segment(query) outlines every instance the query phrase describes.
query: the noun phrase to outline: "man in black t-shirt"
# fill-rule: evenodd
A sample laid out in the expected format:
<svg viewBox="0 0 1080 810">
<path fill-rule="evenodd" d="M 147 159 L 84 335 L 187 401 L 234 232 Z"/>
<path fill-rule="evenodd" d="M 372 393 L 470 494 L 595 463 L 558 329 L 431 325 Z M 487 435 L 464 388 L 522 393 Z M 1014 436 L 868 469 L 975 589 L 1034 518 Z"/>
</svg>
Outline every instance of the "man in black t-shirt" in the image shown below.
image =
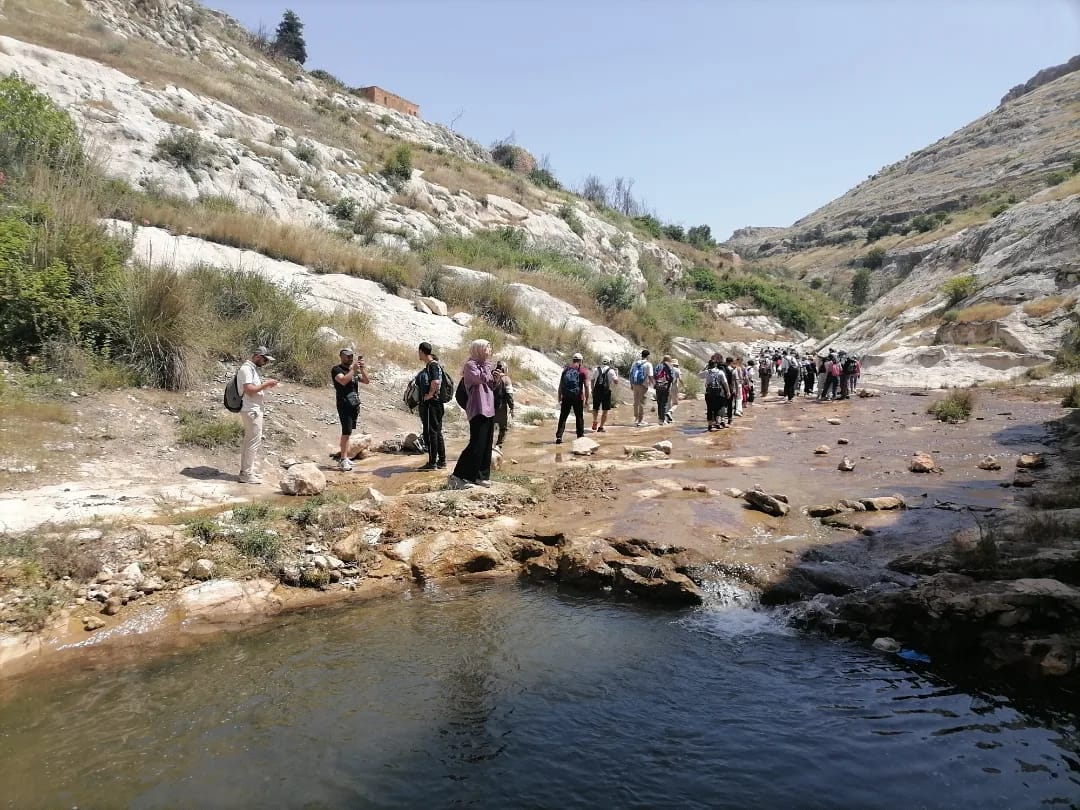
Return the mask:
<svg viewBox="0 0 1080 810">
<path fill-rule="evenodd" d="M 362 356 L 356 358 L 351 348 L 342 348 L 339 354 L 340 363 L 332 368 L 331 375 L 335 390 L 336 405 L 341 427 L 339 467 L 342 471 L 350 471 L 354 468 L 347 454 L 349 438 L 356 426 L 360 403 L 358 392 L 358 383 L 370 384 L 366 373 Z"/>
<path fill-rule="evenodd" d="M 444 406 L 439 396 L 440 389 L 443 382 L 442 368 L 433 352 L 431 344 L 425 341 L 419 344 L 418 355 L 425 368 L 418 373 L 419 413 L 422 424 L 423 439 L 428 451 L 428 462 L 419 468 L 420 472 L 446 469 L 446 457 L 442 426 L 444 411 Z"/>
<path fill-rule="evenodd" d="M 589 398 L 589 371 L 582 365 L 583 358 L 580 353 L 575 353 L 572 358 L 572 363 L 563 370 L 560 380 L 558 395 L 560 407 L 560 414 L 555 443 L 560 445 L 568 417 L 572 410 L 576 421 L 576 434 L 578 438 L 584 437 L 584 421 L 583 412 L 584 404 Z"/>
</svg>

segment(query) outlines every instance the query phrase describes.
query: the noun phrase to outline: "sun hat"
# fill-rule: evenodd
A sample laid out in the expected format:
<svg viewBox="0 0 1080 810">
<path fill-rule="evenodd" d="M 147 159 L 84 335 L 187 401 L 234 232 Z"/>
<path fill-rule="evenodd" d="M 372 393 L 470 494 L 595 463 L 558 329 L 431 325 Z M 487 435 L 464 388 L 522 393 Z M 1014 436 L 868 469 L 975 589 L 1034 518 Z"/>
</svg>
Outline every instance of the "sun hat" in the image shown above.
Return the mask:
<svg viewBox="0 0 1080 810">
<path fill-rule="evenodd" d="M 275 358 L 269 353 L 269 349 L 265 346 L 257 346 L 253 352 L 253 356 L 261 356 L 270 362 L 274 362 Z"/>
<path fill-rule="evenodd" d="M 576 361 L 580 361 L 583 360 L 583 356 L 580 352 L 575 352 L 572 357 L 572 360 Z"/>
<path fill-rule="evenodd" d="M 354 350 L 348 347 L 340 349 L 339 355 L 354 356 Z"/>
</svg>

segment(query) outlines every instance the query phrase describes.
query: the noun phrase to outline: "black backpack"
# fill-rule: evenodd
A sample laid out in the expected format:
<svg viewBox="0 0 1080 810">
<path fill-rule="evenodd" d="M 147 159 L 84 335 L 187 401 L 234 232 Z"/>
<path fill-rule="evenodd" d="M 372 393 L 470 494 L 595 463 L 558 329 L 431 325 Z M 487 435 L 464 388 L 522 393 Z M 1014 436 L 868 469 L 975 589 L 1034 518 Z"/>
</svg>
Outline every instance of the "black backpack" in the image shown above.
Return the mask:
<svg viewBox="0 0 1080 810">
<path fill-rule="evenodd" d="M 457 384 L 455 395 L 455 399 L 458 405 L 464 410 L 467 408 L 469 397 L 463 378 Z"/>
<path fill-rule="evenodd" d="M 846 374 L 854 374 L 856 370 L 856 363 L 855 359 L 851 357 L 846 357 L 842 365 L 842 371 Z"/>
<path fill-rule="evenodd" d="M 594 389 L 603 397 L 610 388 L 610 381 L 609 376 L 610 370 L 610 366 L 601 366 L 598 370 L 596 380 L 594 384 Z"/>
<path fill-rule="evenodd" d="M 243 396 L 239 389 L 238 379 L 235 373 L 225 387 L 223 397 L 223 404 L 226 409 L 231 412 L 236 413 L 241 411 L 243 404 Z"/>
</svg>

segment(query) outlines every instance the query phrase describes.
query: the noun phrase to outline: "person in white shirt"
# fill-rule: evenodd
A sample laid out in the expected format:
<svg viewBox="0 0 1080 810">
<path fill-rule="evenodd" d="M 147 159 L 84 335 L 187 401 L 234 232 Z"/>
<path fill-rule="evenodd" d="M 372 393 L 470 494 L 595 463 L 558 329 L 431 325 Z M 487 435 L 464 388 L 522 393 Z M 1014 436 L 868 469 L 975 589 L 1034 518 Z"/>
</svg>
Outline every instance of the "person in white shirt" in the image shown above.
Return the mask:
<svg viewBox="0 0 1080 810">
<path fill-rule="evenodd" d="M 635 361 L 630 370 L 630 381 L 633 394 L 633 408 L 636 428 L 645 426 L 644 413 L 646 395 L 649 389 L 654 383 L 654 370 L 653 365 L 648 359 L 650 351 L 646 349 L 641 351 L 641 359 Z"/>
<path fill-rule="evenodd" d="M 249 484 L 261 484 L 262 480 L 258 475 L 258 460 L 257 455 L 261 447 L 263 431 L 263 404 L 265 390 L 277 387 L 278 381 L 272 377 L 262 381 L 258 370 L 274 360 L 266 346 L 258 346 L 237 372 L 237 386 L 242 394 L 243 401 L 241 414 L 244 430 L 241 455 L 239 482 Z"/>
<path fill-rule="evenodd" d="M 612 364 L 612 357 L 605 356 L 598 367 L 594 370 L 592 382 L 593 416 L 592 432 L 605 432 L 605 425 L 608 414 L 612 407 L 613 391 L 619 380 L 618 373 Z"/>
</svg>

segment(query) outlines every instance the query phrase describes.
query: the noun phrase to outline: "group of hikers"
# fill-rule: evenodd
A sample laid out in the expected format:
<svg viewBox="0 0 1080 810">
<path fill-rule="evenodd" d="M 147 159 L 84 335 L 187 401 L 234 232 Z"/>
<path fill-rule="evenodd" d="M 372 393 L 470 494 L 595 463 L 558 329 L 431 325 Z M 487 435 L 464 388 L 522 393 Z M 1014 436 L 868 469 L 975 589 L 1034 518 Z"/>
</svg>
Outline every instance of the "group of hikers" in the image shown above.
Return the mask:
<svg viewBox="0 0 1080 810">
<path fill-rule="evenodd" d="M 428 458 L 418 471 L 435 471 L 447 468 L 443 423 L 445 405 L 456 399 L 469 421 L 469 441 L 456 462 L 450 484 L 489 487 L 494 448 L 501 448 L 515 411 L 514 387 L 505 361 L 492 362 L 491 344 L 483 339 L 472 341 L 457 388 L 426 340 L 418 345 L 419 370 L 406 391 L 405 402 L 420 413 L 421 433 L 417 448 L 426 451 Z M 793 348 L 764 347 L 751 360 L 713 353 L 705 368 L 695 374 L 703 383 L 708 431 L 728 428 L 758 396 L 767 396 L 774 376 L 783 385 L 783 400 L 790 402 L 800 393 L 820 399 L 848 399 L 857 388 L 862 368 L 857 357 L 830 349 L 826 355 L 802 355 Z M 614 392 L 622 381 L 611 357 L 605 355 L 594 369 L 586 368 L 582 353 L 575 353 L 560 374 L 557 388 L 559 413 L 554 443 L 561 444 L 571 413 L 577 438 L 585 436 L 585 415 L 591 404 L 592 432 L 606 433 L 609 415 L 614 406 Z M 244 429 L 239 480 L 244 483 L 260 484 L 257 456 L 262 441 L 264 392 L 278 385 L 275 378 L 260 378 L 259 370 L 274 360 L 265 346 L 259 346 L 239 369 L 232 384 L 238 398 Z M 648 392 L 653 391 L 658 424 L 673 423 L 685 382 L 679 359 L 667 353 L 654 365 L 646 348 L 630 366 L 627 381 L 632 395 L 634 427 L 645 427 Z M 330 370 L 341 431 L 338 453 L 332 455 L 342 472 L 354 469 L 347 449 L 360 412 L 359 384 L 370 384 L 363 357 L 347 346 L 339 351 L 339 363 Z"/>
</svg>

